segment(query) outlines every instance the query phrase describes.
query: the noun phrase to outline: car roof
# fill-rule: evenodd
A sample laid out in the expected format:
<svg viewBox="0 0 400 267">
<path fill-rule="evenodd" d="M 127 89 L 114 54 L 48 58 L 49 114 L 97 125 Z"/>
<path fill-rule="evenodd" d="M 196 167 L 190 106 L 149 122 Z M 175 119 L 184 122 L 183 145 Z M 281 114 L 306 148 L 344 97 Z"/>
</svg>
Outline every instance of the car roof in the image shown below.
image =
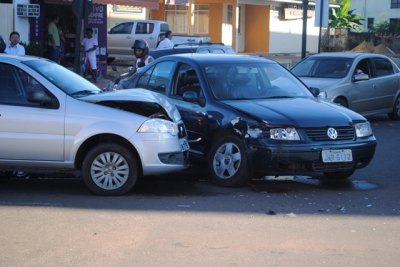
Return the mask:
<svg viewBox="0 0 400 267">
<path fill-rule="evenodd" d="M 248 55 L 238 54 L 227 54 L 205 53 L 185 53 L 183 54 L 178 54 L 163 56 L 162 59 L 165 60 L 169 59 L 182 60 L 189 60 L 194 61 L 200 64 L 211 64 L 220 62 L 227 63 L 244 63 L 248 62 L 259 63 L 263 63 L 267 62 L 272 63 L 276 63 L 276 61 L 271 60 L 264 57 Z"/>
<path fill-rule="evenodd" d="M 43 58 L 33 56 L 25 55 L 13 55 L 2 53 L 0 55 L 0 59 L 3 61 L 13 63 L 28 61 L 34 60 L 43 59 Z"/>
<path fill-rule="evenodd" d="M 336 58 L 334 57 L 348 58 L 352 59 L 360 57 L 383 57 L 387 58 L 385 55 L 372 53 L 356 52 L 327 52 L 325 53 L 314 54 L 309 56 L 308 57 L 308 58 L 319 57 L 329 57 Z"/>
</svg>

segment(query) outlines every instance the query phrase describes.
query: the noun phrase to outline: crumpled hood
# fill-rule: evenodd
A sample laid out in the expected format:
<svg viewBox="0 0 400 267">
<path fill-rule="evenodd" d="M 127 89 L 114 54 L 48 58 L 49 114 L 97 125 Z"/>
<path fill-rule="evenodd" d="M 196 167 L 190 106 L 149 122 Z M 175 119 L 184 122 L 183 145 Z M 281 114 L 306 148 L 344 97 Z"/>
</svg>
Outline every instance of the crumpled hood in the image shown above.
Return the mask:
<svg viewBox="0 0 400 267">
<path fill-rule="evenodd" d="M 161 94 L 144 89 L 134 88 L 136 89 L 131 89 L 109 92 L 81 97 L 80 99 L 89 102 L 95 103 L 104 101 L 108 101 L 125 102 L 129 101 L 136 102 L 148 102 L 153 104 L 157 103 L 167 112 L 169 117 L 173 119 L 176 122 L 180 121 L 181 117 L 179 112 L 175 105 L 170 102 L 167 97 Z"/>
<path fill-rule="evenodd" d="M 224 103 L 256 119 L 264 121 L 272 125 L 279 126 L 312 127 L 321 127 L 328 126 L 326 122 L 329 121 L 329 125 L 336 126 L 341 126 L 352 125 L 354 120 L 365 121 L 365 118 L 358 114 L 346 108 L 319 100 L 308 98 L 287 98 L 285 99 L 266 99 L 242 101 L 224 101 Z"/>
</svg>

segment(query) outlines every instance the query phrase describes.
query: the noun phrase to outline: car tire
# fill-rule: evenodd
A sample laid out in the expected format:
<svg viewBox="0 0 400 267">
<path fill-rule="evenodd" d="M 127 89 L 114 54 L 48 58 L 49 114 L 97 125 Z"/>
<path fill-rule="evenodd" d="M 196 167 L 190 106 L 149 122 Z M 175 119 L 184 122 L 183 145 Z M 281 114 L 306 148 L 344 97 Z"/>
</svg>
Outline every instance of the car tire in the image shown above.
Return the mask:
<svg viewBox="0 0 400 267">
<path fill-rule="evenodd" d="M 220 186 L 231 187 L 236 187 L 245 185 L 252 174 L 248 165 L 248 161 L 243 141 L 239 137 L 232 135 L 219 138 L 213 143 L 210 151 L 209 164 L 209 170 L 212 181 Z"/>
<path fill-rule="evenodd" d="M 348 105 L 345 99 L 341 98 L 336 98 L 333 102 L 341 106 L 348 108 Z"/>
<path fill-rule="evenodd" d="M 400 120 L 400 95 L 396 98 L 396 102 L 395 100 L 394 105 L 391 113 L 388 114 L 389 118 L 392 120 Z"/>
<path fill-rule="evenodd" d="M 126 148 L 116 143 L 104 143 L 96 146 L 89 151 L 83 160 L 82 169 L 82 176 L 85 184 L 94 194 L 115 196 L 124 194 L 131 190 L 137 181 L 139 174 L 138 163 L 135 155 Z"/>
</svg>

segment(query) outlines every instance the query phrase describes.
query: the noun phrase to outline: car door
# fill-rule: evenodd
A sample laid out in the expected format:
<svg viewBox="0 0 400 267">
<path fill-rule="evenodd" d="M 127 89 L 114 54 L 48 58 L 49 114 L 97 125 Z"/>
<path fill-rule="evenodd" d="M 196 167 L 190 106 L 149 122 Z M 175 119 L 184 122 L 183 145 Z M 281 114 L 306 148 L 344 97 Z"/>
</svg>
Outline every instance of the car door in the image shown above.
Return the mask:
<svg viewBox="0 0 400 267">
<path fill-rule="evenodd" d="M 354 82 L 351 89 L 352 101 L 352 109 L 364 114 L 373 113 L 380 110 L 391 109 L 396 90 L 396 81 L 393 76 L 394 72 L 393 67 L 390 61 L 384 58 L 371 58 L 367 59 L 363 59 L 356 65 L 355 70 L 358 69 L 362 70 L 364 74 L 368 74 L 370 79 Z"/>
<path fill-rule="evenodd" d="M 133 30 L 136 26 L 133 21 L 125 22 L 118 24 L 112 28 L 110 30 L 107 35 L 107 45 L 109 54 L 132 54 L 131 48 L 134 42 L 133 35 Z"/>
<path fill-rule="evenodd" d="M 133 41 L 138 39 L 142 39 L 146 40 L 149 46 L 149 48 L 155 48 L 158 40 L 158 36 L 155 32 L 155 23 L 153 22 L 137 22 L 136 25 L 133 38 L 135 39 Z M 133 43 L 134 42 L 132 42 L 131 47 Z"/>
<path fill-rule="evenodd" d="M 162 93 L 168 96 L 172 103 L 176 105 L 180 113 L 188 134 L 188 140 L 189 140 L 192 153 L 203 154 L 205 150 L 205 146 L 208 127 L 208 117 L 204 106 L 203 106 L 198 103 L 189 102 L 183 100 L 183 90 L 180 90 L 186 85 L 184 75 L 188 71 L 193 70 L 192 66 L 185 64 L 178 64 L 177 62 L 170 60 L 161 61 L 143 72 L 137 80 L 136 84 L 132 84 L 131 87 L 136 87 L 143 88 Z M 192 83 L 192 85 L 197 86 L 197 91 L 200 95 L 204 95 L 198 83 L 196 84 Z"/>
<path fill-rule="evenodd" d="M 43 161 L 62 161 L 64 158 L 64 113 L 65 107 L 61 106 L 56 97 L 35 79 L 25 71 L 15 66 L 8 64 L 0 63 L 0 160 Z M 43 106 L 37 103 L 30 102 L 27 97 L 29 92 L 42 92 L 54 99 L 55 106 L 50 107 Z"/>
</svg>

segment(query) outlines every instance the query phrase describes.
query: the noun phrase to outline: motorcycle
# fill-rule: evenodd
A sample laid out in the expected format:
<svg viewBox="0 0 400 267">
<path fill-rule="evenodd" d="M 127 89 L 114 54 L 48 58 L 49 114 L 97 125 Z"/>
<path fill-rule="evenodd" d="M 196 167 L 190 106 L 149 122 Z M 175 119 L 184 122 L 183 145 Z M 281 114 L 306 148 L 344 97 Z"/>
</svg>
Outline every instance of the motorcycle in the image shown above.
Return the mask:
<svg viewBox="0 0 400 267">
<path fill-rule="evenodd" d="M 120 73 L 115 65 L 112 65 L 112 70 L 116 72 L 117 72 L 117 76 L 114 80 L 110 81 L 109 82 L 106 88 L 106 91 L 114 91 L 122 89 L 126 89 L 123 86 L 123 82 L 133 75 L 136 71 L 132 66 L 127 68 L 127 72 L 121 73 Z M 143 67 L 146 65 L 144 63 L 140 62 L 138 65 L 139 68 Z"/>
</svg>

